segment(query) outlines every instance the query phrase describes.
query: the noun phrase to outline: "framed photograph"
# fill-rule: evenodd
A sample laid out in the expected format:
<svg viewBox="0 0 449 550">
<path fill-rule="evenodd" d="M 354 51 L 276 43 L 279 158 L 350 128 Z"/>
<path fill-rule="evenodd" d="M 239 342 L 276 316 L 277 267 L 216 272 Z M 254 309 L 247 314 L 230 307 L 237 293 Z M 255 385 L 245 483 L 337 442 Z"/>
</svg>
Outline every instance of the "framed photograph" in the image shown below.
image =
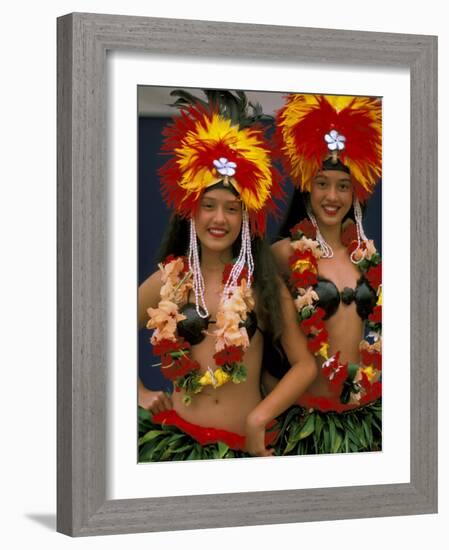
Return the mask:
<svg viewBox="0 0 449 550">
<path fill-rule="evenodd" d="M 352 346 L 358 354 L 361 340 L 358 328 L 367 325 L 365 345 L 369 364 L 359 368 L 369 374 L 359 392 L 349 392 L 342 375 L 346 367 L 332 366 L 336 351 L 327 354 L 330 368 L 324 367 L 311 390 L 300 396 L 298 406 L 290 408 L 274 422 L 265 437 L 277 456 L 381 451 L 381 306 L 375 303 L 380 300 L 382 239 L 381 207 L 382 192 L 381 171 L 382 97 L 376 97 L 245 90 L 178 88 L 139 85 L 137 91 L 138 129 L 138 229 L 139 333 L 139 462 L 248 457 L 243 448 L 242 422 L 256 406 L 255 399 L 260 399 L 289 369 L 288 358 L 269 337 L 269 330 L 249 327 L 251 348 L 264 347 L 260 362 L 232 361 L 233 348 L 230 363 L 216 365 L 215 371 L 198 371 L 186 360 L 200 355 L 202 364 L 213 364 L 214 358 L 202 356 L 204 346 L 217 345 L 216 330 L 217 313 L 210 309 L 206 333 L 196 330 L 207 325 L 196 315 L 194 292 L 179 304 L 179 313 L 189 317 L 178 322 L 178 338 L 185 336 L 189 343 L 201 347 L 187 348 L 181 356 L 173 340 L 163 343 L 168 348 L 175 347 L 175 351 L 155 355 L 151 342 L 161 350 L 159 333 L 171 334 L 170 321 L 154 301 L 149 307 L 146 292 L 165 259 L 173 254 L 187 258 L 189 248 L 187 227 L 167 209 L 159 183 L 170 185 L 173 150 L 188 150 L 191 158 L 200 158 L 206 148 L 206 164 L 210 154 L 234 156 L 237 171 L 239 162 L 244 169 L 245 154 L 225 148 L 239 137 L 243 140 L 249 119 L 254 135 L 266 142 L 274 175 L 286 172 L 278 189 L 283 191 L 274 201 L 266 218 L 265 243 L 274 244 L 273 251 L 290 244 L 291 229 L 307 216 L 303 199 L 307 196 L 290 180 L 288 167 L 281 168 L 281 152 L 274 144 L 281 139 L 276 123 L 301 105 L 306 116 L 302 123 L 306 129 L 313 116 L 313 135 L 320 154 L 327 149 L 324 137 L 332 123 L 345 135 L 343 141 L 372 144 L 365 136 L 368 127 L 379 144 L 377 157 L 378 183 L 367 191 L 355 182 L 358 194 L 370 192 L 364 206 L 362 229 L 373 251 L 358 270 L 345 253 L 343 263 L 358 294 L 357 305 L 352 298 L 339 309 L 333 284 L 342 262 L 323 258 L 320 265 L 332 279 L 315 280 L 314 293 L 321 293 L 321 302 L 327 309 L 326 320 L 333 318 L 329 341 L 334 342 L 336 329 L 355 319 Z M 339 228 L 340 218 L 348 233 L 355 228 L 350 175 L 343 164 L 336 174 L 321 173 L 321 177 L 337 177 L 338 187 L 328 197 L 327 180 L 317 182 L 338 211 L 330 213 L 332 225 Z M 214 199 L 205 208 L 213 223 L 231 228 L 236 203 L 230 194 L 229 213 L 213 211 Z M 201 124 L 211 133 L 209 138 L 197 142 L 198 149 L 188 149 L 183 122 L 191 119 L 190 135 L 195 135 L 195 124 Z M 223 246 L 220 232 L 215 243 L 202 238 L 210 257 L 220 268 Z M 261 259 L 267 254 L 273 264 L 277 260 L 259 249 L 255 235 L 252 242 L 256 293 Z M 237 107 L 235 120 L 240 120 L 240 135 L 226 123 L 226 114 Z M 222 188 L 213 167 L 204 193 Z M 159 328 L 148 326 L 148 306 Z M 304 316 L 317 310 L 304 301 Z M 210 117 L 195 109 L 200 106 L 216 113 Z M 310 353 L 316 350 L 315 338 L 308 338 Z M 123 155 L 124 143 L 112 153 L 113 157 Z M 305 338 L 293 320 L 296 338 Z M 329 222 L 327 218 L 318 211 L 318 223 Z M 289 275 L 285 274 L 286 283 L 297 293 Z M 232 384 L 233 371 L 244 375 Z M 376 292 L 367 279 L 359 280 L 362 273 L 371 279 Z M 305 275 L 314 279 L 312 264 Z M 316 124 L 325 126 L 321 136 L 316 129 Z M 216 432 L 217 429 L 233 430 L 233 434 Z M 290 132 L 290 125 L 283 123 L 284 133 Z M 261 367 L 262 375 L 249 376 Z M 322 365 L 325 359 L 318 353 L 317 361 Z M 264 310 L 277 309 L 268 302 Z M 341 374 L 333 385 L 335 371 Z M 213 131 L 221 132 L 215 142 Z M 172 132 L 180 142 L 174 145 Z M 264 281 L 269 280 L 270 272 L 265 272 Z M 402 116 L 395 110 L 396 122 Z M 353 147 L 352 156 L 361 152 Z M 345 79 L 348 91 L 353 86 Z M 213 440 L 221 434 L 220 444 Z M 370 314 L 361 312 L 366 305 Z M 262 394 L 258 391 L 262 377 Z M 270 398 L 278 400 L 276 391 Z"/>
<path fill-rule="evenodd" d="M 437 230 L 436 225 L 437 37 L 273 26 L 83 14 L 71 14 L 58 19 L 58 531 L 75 536 L 220 527 L 428 513 L 437 512 L 437 393 L 436 326 Z M 391 259 L 390 273 L 384 272 L 385 309 L 384 428 L 381 452 L 343 455 L 277 457 L 219 461 L 220 476 L 216 476 L 217 461 L 138 464 L 136 448 L 137 339 L 136 334 L 138 242 L 138 163 L 138 109 L 144 110 L 143 89 L 244 89 L 250 94 L 300 93 L 382 97 L 383 144 L 382 253 Z M 400 323 L 394 313 L 401 310 Z"/>
</svg>

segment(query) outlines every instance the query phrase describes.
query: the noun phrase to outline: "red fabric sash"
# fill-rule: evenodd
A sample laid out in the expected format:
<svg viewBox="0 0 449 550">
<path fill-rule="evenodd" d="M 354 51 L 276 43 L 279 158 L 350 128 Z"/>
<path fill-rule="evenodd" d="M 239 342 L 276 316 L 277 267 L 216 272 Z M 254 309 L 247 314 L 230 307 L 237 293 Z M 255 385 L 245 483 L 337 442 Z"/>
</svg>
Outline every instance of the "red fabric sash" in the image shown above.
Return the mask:
<svg viewBox="0 0 449 550">
<path fill-rule="evenodd" d="M 337 396 L 317 396 L 306 392 L 298 399 L 297 403 L 307 409 L 316 409 L 323 412 L 327 412 L 334 411 L 339 413 L 356 409 L 362 406 L 375 401 L 380 397 L 381 397 L 382 391 L 380 382 L 373 384 L 369 391 L 368 390 L 357 404 L 342 404 Z"/>
<path fill-rule="evenodd" d="M 202 445 L 213 443 L 220 441 L 224 443 L 230 448 L 236 450 L 245 450 L 245 436 L 240 435 L 226 430 L 200 426 L 191 423 L 185 420 L 174 410 L 170 410 L 153 415 L 153 422 L 168 425 L 173 425 L 196 440 Z M 266 433 L 265 442 L 266 446 L 272 444 L 276 438 L 278 433 L 277 431 L 270 431 Z M 274 422 L 269 424 L 270 428 Z"/>
</svg>

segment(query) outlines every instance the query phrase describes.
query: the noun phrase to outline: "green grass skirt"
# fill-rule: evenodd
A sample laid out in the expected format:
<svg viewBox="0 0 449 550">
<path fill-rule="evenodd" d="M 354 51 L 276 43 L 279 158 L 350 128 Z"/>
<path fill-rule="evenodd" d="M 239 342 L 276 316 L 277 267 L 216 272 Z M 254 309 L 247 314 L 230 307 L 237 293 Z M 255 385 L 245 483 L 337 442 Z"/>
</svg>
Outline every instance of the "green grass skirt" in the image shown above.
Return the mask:
<svg viewBox="0 0 449 550">
<path fill-rule="evenodd" d="M 274 445 L 276 456 L 380 451 L 382 447 L 382 408 L 380 399 L 375 402 L 353 410 L 341 413 L 305 409 L 296 405 L 288 409 L 279 419 L 280 434 Z M 245 452 L 231 449 L 223 442 L 202 445 L 189 435 L 174 426 L 153 423 L 151 413 L 139 407 L 139 441 L 138 446 L 139 462 L 180 461 L 189 460 L 239 458 L 251 456 Z"/>
<path fill-rule="evenodd" d="M 296 405 L 287 410 L 280 418 L 281 428 L 280 435 L 275 446 L 277 456 L 361 452 L 380 451 L 382 447 L 382 411 L 381 398 L 379 400 L 356 409 L 340 413 L 334 412 L 324 412 L 314 409 L 308 410 Z"/>
<path fill-rule="evenodd" d="M 177 461 L 207 459 L 222 459 L 231 458 L 248 457 L 249 455 L 241 451 L 230 449 L 225 443 L 220 442 L 202 445 L 189 435 L 183 432 L 175 426 L 165 425 L 153 423 L 151 413 L 144 409 L 139 407 L 139 435 L 138 450 L 139 462 Z"/>
</svg>

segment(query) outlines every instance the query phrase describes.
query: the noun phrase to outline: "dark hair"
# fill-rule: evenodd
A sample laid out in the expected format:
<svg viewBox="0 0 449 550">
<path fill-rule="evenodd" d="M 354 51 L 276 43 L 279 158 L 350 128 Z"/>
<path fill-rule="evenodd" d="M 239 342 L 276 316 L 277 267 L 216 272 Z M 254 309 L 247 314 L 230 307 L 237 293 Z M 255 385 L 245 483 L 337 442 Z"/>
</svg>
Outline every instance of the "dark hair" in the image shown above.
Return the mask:
<svg viewBox="0 0 449 550">
<path fill-rule="evenodd" d="M 273 340 L 279 339 L 282 332 L 282 320 L 280 302 L 279 281 L 275 261 L 268 243 L 262 237 L 256 236 L 252 238 L 252 252 L 254 260 L 254 284 L 260 300 L 259 308 L 265 328 L 271 335 Z M 157 263 L 161 262 L 168 256 L 172 254 L 176 256 L 186 255 L 189 244 L 189 221 L 175 213 L 171 219 L 157 255 Z M 241 245 L 240 234 L 232 246 L 233 257 L 238 257 Z"/>
<path fill-rule="evenodd" d="M 186 255 L 189 244 L 189 225 L 188 220 L 174 213 L 170 218 L 168 226 L 165 232 L 159 249 L 156 256 L 156 264 L 160 263 L 169 255 L 181 256 Z"/>
</svg>

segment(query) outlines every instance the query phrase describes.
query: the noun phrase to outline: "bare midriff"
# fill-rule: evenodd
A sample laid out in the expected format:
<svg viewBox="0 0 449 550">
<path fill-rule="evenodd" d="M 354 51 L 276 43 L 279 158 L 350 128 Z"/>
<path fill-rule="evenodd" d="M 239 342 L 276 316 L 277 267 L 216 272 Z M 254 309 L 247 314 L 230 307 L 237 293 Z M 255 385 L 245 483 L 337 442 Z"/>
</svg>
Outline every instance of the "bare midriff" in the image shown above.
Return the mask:
<svg viewBox="0 0 449 550">
<path fill-rule="evenodd" d="M 207 386 L 199 393 L 192 396 L 191 403 L 186 406 L 182 399 L 184 395 L 183 391 L 173 393 L 172 397 L 174 408 L 179 415 L 187 421 L 200 426 L 226 430 L 243 435 L 245 431 L 245 419 L 261 400 L 260 385 L 260 375 L 263 347 L 263 339 L 260 332 L 256 331 L 251 341 L 250 346 L 244 356 L 243 361 L 247 370 L 247 381 L 236 384 L 230 381 L 219 387 Z M 192 358 L 201 365 L 201 372 L 206 372 L 209 366 L 214 371 L 216 367 L 213 356 L 215 352 L 215 337 L 209 334 L 201 343 L 192 347 Z M 209 330 L 213 331 L 213 324 Z"/>
</svg>

